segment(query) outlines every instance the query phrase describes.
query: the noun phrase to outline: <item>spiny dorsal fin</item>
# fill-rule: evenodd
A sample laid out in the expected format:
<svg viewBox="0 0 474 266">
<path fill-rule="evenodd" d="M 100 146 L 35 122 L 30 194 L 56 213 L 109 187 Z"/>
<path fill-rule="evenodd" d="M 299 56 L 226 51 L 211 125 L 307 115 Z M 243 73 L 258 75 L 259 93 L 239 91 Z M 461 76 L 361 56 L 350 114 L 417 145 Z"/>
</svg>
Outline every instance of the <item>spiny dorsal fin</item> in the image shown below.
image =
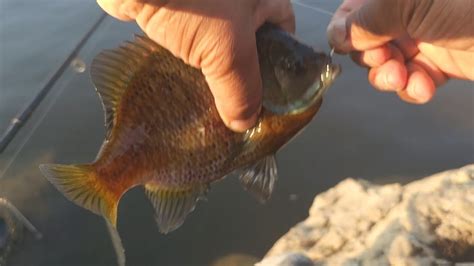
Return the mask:
<svg viewBox="0 0 474 266">
<path fill-rule="evenodd" d="M 110 50 L 105 50 L 95 57 L 91 66 L 91 78 L 101 99 L 105 114 L 106 134 L 106 139 L 108 140 L 112 129 L 115 123 L 117 106 L 119 105 L 121 98 L 125 91 L 131 79 L 141 66 L 148 56 L 161 47 L 147 37 L 136 35 L 133 42 L 126 42 L 116 49 Z"/>
<path fill-rule="evenodd" d="M 181 190 L 161 189 L 157 184 L 147 183 L 145 187 L 146 194 L 150 200 L 155 210 L 155 219 L 161 232 L 166 234 L 176 229 L 183 224 L 184 221 L 188 214 L 193 211 L 198 200 L 204 198 L 208 190 L 208 185 L 201 185 L 193 187 L 187 190 Z"/>
<path fill-rule="evenodd" d="M 267 201 L 270 197 L 272 193 L 275 183 L 278 177 L 277 174 L 277 166 L 274 154 L 266 157 L 254 164 L 244 169 L 239 178 L 245 189 L 255 196 L 259 201 L 263 203 Z"/>
</svg>

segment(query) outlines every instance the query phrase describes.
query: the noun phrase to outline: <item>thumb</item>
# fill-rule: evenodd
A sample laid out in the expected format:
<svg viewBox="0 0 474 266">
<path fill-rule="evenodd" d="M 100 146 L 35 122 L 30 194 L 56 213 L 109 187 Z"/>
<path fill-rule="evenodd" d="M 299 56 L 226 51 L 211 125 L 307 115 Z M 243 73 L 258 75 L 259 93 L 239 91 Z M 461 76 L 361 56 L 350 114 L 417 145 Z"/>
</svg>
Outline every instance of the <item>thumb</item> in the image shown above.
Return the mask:
<svg viewBox="0 0 474 266">
<path fill-rule="evenodd" d="M 106 12 L 110 15 L 120 20 L 127 21 L 135 19 L 138 13 L 138 11 L 142 9 L 144 5 L 144 3 L 137 1 L 113 0 L 97 0 L 98 5 Z"/>
<path fill-rule="evenodd" d="M 378 47 L 399 36 L 405 31 L 404 29 L 402 11 L 406 10 L 413 1 L 385 0 L 369 0 L 365 1 L 357 0 L 346 0 L 338 9 L 328 27 L 328 38 L 331 45 L 339 51 L 346 52 L 354 50 L 365 50 Z"/>
<path fill-rule="evenodd" d="M 262 95 L 262 85 L 259 68 L 257 51 L 255 41 L 255 34 L 251 31 L 250 38 L 243 38 L 229 33 L 230 38 L 220 43 L 218 49 L 212 49 L 213 52 L 202 58 L 201 66 L 214 98 L 216 107 L 222 119 L 227 126 L 234 131 L 242 132 L 252 127 L 256 122 L 260 110 Z"/>
</svg>

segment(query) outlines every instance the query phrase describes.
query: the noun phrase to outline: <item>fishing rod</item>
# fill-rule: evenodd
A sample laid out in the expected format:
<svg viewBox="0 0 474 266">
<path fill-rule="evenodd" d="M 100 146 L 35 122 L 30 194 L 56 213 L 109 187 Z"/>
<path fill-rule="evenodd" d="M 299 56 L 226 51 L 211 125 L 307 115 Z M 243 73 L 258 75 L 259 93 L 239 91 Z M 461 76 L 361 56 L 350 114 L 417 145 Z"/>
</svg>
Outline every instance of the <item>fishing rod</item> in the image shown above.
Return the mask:
<svg viewBox="0 0 474 266">
<path fill-rule="evenodd" d="M 94 33 L 99 26 L 107 16 L 103 11 L 99 18 L 92 26 L 89 30 L 82 38 L 76 46 L 65 60 L 32 100 L 29 104 L 14 117 L 11 120 L 9 125 L 2 135 L 0 139 L 0 153 L 2 153 L 13 139 L 16 135 L 20 129 L 27 121 L 35 110 L 43 100 L 48 93 L 67 68 L 76 57 L 79 52 L 93 33 Z"/>
<path fill-rule="evenodd" d="M 76 56 L 90 37 L 96 30 L 107 16 L 107 13 L 102 13 L 98 20 L 94 23 L 87 33 L 83 37 L 63 63 L 35 97 L 21 112 L 11 120 L 11 124 L 0 138 L 0 153 L 2 153 L 12 140 L 20 129 L 38 106 L 67 68 L 72 63 Z M 120 236 L 116 230 L 106 221 L 106 225 L 112 242 L 113 248 L 117 257 L 117 266 L 125 266 L 126 261 L 125 252 Z M 18 212 L 14 213 L 24 224 L 30 231 L 34 233 L 37 238 L 41 238 L 41 233 Z M 2 173 L 0 169 L 0 181 L 9 167 L 16 157 L 23 146 L 20 146 L 19 150 L 13 156 Z M 33 128 L 34 131 L 46 114 L 44 114 L 40 120 Z M 0 207 L 5 200 L 0 197 Z M 33 132 L 30 132 L 30 136 L 21 144 L 24 145 Z M 14 210 L 12 206 L 10 203 L 10 209 Z"/>
<path fill-rule="evenodd" d="M 24 124 L 39 105 L 56 82 L 74 59 L 86 42 L 102 22 L 107 16 L 104 12 L 83 37 L 78 44 L 58 69 L 28 105 L 12 119 L 8 127 L 0 138 L 0 153 L 2 153 L 13 139 Z M 294 4 L 302 6 L 327 15 L 332 15 L 332 12 L 319 8 L 301 3 L 297 0 L 292 0 Z"/>
</svg>

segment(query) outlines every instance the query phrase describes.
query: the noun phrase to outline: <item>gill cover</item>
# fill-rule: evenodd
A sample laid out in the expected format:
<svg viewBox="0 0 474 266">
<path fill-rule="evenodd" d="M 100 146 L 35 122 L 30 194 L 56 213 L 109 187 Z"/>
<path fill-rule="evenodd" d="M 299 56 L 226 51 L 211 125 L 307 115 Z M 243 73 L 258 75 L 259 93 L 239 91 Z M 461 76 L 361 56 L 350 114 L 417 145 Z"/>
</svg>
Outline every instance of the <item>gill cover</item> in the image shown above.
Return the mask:
<svg viewBox="0 0 474 266">
<path fill-rule="evenodd" d="M 297 40 L 295 37 L 271 24 L 264 24 L 257 35 L 257 44 L 260 66 L 262 73 L 263 90 L 264 90 L 263 104 L 266 109 L 278 114 L 289 114 L 302 112 L 320 100 L 325 90 L 328 86 L 328 82 L 323 82 L 322 78 L 327 70 L 327 66 L 331 64 L 331 58 L 324 53 L 315 51 L 313 48 Z"/>
</svg>

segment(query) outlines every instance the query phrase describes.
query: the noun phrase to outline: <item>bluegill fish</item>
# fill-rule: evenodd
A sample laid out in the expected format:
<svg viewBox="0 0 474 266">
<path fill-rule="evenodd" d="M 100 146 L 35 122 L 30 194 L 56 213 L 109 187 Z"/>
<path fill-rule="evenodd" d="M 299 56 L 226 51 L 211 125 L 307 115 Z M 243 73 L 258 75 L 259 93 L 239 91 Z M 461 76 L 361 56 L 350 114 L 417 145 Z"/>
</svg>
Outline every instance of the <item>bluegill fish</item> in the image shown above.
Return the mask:
<svg viewBox="0 0 474 266">
<path fill-rule="evenodd" d="M 256 33 L 259 62 L 264 91 L 263 106 L 257 125 L 245 133 L 237 133 L 228 129 L 221 120 L 215 107 L 213 97 L 201 71 L 186 64 L 147 37 L 137 36 L 134 41 L 126 42 L 118 49 L 104 51 L 95 58 L 91 67 L 92 80 L 102 101 L 105 112 L 106 136 L 104 143 L 95 161 L 90 164 L 74 165 L 41 165 L 40 169 L 49 181 L 73 202 L 106 218 L 112 225 L 116 226 L 118 202 L 124 193 L 135 186 L 143 186 L 155 210 L 155 218 L 161 232 L 166 233 L 178 228 L 193 209 L 199 199 L 205 196 L 210 184 L 235 171 L 239 171 L 242 185 L 262 201 L 269 200 L 278 174 L 273 154 L 311 121 L 321 105 L 323 94 L 339 73 L 339 66 L 332 64 L 329 56 L 315 51 L 289 34 L 270 24 L 265 24 Z"/>
</svg>

